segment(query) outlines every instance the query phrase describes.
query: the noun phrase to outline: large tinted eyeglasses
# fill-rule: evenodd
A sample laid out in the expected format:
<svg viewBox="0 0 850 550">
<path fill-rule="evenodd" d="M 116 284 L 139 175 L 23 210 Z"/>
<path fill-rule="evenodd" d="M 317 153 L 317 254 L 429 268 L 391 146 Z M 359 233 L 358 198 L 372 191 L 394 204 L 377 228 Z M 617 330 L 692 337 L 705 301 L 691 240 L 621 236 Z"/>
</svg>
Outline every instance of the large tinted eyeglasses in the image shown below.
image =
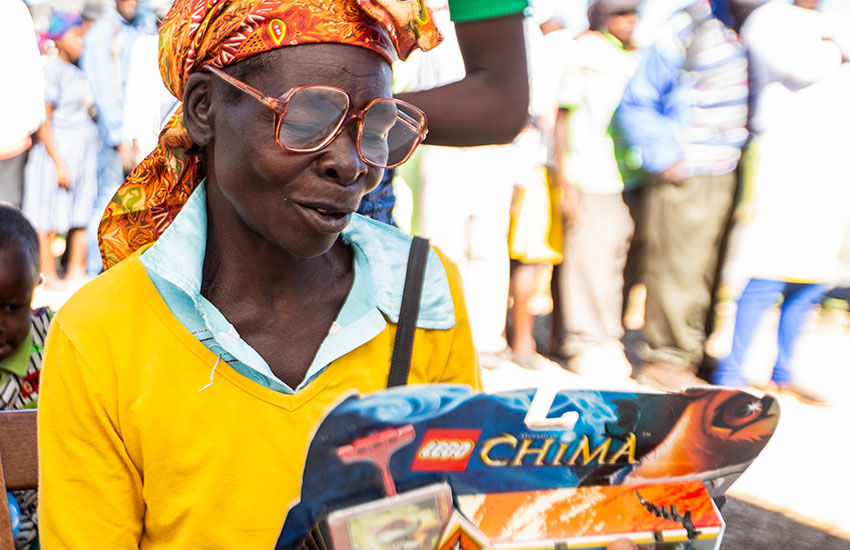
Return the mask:
<svg viewBox="0 0 850 550">
<path fill-rule="evenodd" d="M 276 99 L 212 66 L 205 66 L 204 70 L 210 72 L 264 104 L 275 112 L 274 127 L 275 139 L 279 146 L 288 151 L 308 153 L 320 150 L 330 144 L 350 119 L 357 119 L 357 150 L 360 157 L 365 163 L 378 168 L 392 168 L 405 162 L 427 135 L 426 115 L 415 106 L 399 100 L 387 98 L 375 98 L 362 110 L 352 107 L 349 94 L 342 89 L 326 86 L 295 86 Z"/>
</svg>

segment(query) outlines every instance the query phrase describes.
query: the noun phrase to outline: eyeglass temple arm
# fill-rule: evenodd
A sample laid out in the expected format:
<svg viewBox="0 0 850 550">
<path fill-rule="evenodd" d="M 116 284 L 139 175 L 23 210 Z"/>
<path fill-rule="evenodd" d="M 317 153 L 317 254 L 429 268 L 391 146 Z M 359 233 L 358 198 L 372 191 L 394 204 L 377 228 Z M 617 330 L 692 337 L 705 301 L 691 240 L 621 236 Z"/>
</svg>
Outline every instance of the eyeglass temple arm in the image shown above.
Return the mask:
<svg viewBox="0 0 850 550">
<path fill-rule="evenodd" d="M 229 75 L 225 72 L 211 65 L 206 65 L 202 69 L 214 74 L 233 86 L 251 96 L 270 108 L 277 112 L 282 112 L 284 103 L 286 98 L 278 99 L 267 95 L 253 87 L 240 81 Z M 423 116 L 423 124 L 420 126 L 414 118 L 400 110 L 398 113 L 399 120 L 410 129 L 416 131 L 420 134 L 420 141 L 424 139 L 427 134 L 427 119 Z"/>
<path fill-rule="evenodd" d="M 399 110 L 397 114 L 398 115 L 398 119 L 410 129 L 416 131 L 418 131 L 420 125 L 415 119 L 403 112 L 403 111 Z"/>
<path fill-rule="evenodd" d="M 240 81 L 229 75 L 225 72 L 211 65 L 205 65 L 203 69 L 216 75 L 229 84 L 244 92 L 277 112 L 283 111 L 283 103 L 278 99 L 267 95 L 253 87 Z"/>
<path fill-rule="evenodd" d="M 411 130 L 417 132 L 419 136 L 418 140 L 420 143 L 424 140 L 428 133 L 427 124 L 427 119 L 422 112 L 423 118 L 421 125 L 412 117 L 403 111 L 399 110 L 397 114 L 399 120 Z"/>
</svg>

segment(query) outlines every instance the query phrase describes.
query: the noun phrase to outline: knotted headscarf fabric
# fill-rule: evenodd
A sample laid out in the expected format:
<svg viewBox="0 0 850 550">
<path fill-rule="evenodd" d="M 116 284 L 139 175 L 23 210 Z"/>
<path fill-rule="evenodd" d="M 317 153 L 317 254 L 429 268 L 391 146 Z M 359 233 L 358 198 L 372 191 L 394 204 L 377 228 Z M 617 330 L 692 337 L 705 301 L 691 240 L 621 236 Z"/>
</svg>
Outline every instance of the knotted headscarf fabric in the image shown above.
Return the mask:
<svg viewBox="0 0 850 550">
<path fill-rule="evenodd" d="M 343 43 L 370 49 L 392 62 L 396 54 L 402 61 L 417 47 L 426 50 L 438 45 L 441 37 L 423 0 L 176 0 L 160 28 L 159 65 L 164 84 L 180 100 L 188 77 L 206 64 L 221 68 L 258 54 L 282 47 L 312 43 Z M 181 105 L 162 130 L 156 149 L 135 168 L 120 187 L 108 205 L 100 224 L 99 237 L 102 260 L 106 270 L 141 247 L 156 240 L 174 219 L 193 191 L 205 176 L 200 158 L 185 127 Z"/>
<path fill-rule="evenodd" d="M 48 23 L 48 27 L 44 34 L 44 38 L 55 41 L 60 40 L 68 31 L 77 26 L 83 26 L 83 20 L 78 14 L 61 10 L 55 10 L 51 12 Z"/>
</svg>

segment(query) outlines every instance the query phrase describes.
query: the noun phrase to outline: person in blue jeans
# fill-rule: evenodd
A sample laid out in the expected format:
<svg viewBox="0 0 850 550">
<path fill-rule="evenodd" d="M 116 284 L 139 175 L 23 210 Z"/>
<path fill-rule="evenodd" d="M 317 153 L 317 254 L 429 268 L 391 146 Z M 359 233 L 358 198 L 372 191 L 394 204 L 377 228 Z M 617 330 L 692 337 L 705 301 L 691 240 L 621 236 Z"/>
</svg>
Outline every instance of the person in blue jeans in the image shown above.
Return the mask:
<svg viewBox="0 0 850 550">
<path fill-rule="evenodd" d="M 741 368 L 762 314 L 783 298 L 778 333 L 778 355 L 771 378 L 772 389 L 793 395 L 801 401 L 822 404 L 822 398 L 796 384 L 790 365 L 795 346 L 807 316 L 828 290 L 825 284 L 836 277 L 850 220 L 846 206 L 850 196 L 850 177 L 846 169 L 846 153 L 850 145 L 850 136 L 833 130 L 850 124 L 846 103 L 850 88 L 850 43 L 839 34 L 833 40 L 830 19 L 818 9 L 818 0 L 796 0 L 792 3 L 770 2 L 756 9 L 741 28 L 741 37 L 747 47 L 751 71 L 751 117 L 749 123 L 753 136 L 744 155 L 744 202 L 739 209 L 739 232 L 736 255 L 747 268 L 750 279 L 739 300 L 731 354 L 720 362 L 719 369 L 711 376 L 714 383 L 739 386 L 746 384 Z"/>
<path fill-rule="evenodd" d="M 729 355 L 719 361 L 718 367 L 712 374 L 712 383 L 725 386 L 740 387 L 751 385 L 743 371 L 744 362 L 764 314 L 782 298 L 780 319 L 778 329 L 777 356 L 768 388 L 783 393 L 789 394 L 804 402 L 812 404 L 824 404 L 821 397 L 795 383 L 791 365 L 794 349 L 808 315 L 821 300 L 828 288 L 826 284 L 793 282 L 779 280 L 751 278 L 746 286 L 738 301 L 732 349 Z"/>
</svg>

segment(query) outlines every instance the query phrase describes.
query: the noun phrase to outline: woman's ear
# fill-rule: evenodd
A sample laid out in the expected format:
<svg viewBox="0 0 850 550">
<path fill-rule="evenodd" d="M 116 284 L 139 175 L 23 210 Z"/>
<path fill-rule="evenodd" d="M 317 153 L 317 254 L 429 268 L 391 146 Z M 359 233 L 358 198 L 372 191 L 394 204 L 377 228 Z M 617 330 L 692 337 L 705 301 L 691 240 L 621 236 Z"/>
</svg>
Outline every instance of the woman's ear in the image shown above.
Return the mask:
<svg viewBox="0 0 850 550">
<path fill-rule="evenodd" d="M 200 147 L 205 147 L 213 141 L 212 93 L 213 83 L 209 75 L 202 73 L 195 73 L 189 76 L 184 90 L 183 107 L 184 123 L 194 144 Z"/>
</svg>

